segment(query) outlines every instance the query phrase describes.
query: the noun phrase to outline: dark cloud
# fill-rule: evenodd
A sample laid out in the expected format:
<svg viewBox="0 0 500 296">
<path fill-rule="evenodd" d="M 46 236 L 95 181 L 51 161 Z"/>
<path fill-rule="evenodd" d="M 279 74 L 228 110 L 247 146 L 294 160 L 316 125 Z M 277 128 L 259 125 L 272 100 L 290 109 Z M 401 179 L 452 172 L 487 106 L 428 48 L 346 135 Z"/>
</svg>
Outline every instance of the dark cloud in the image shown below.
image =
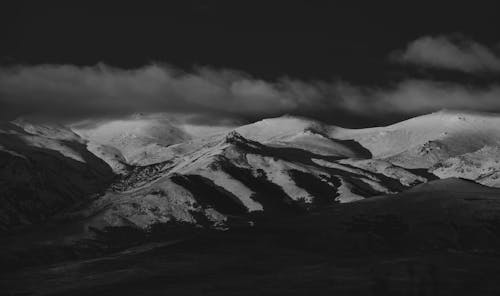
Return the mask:
<svg viewBox="0 0 500 296">
<path fill-rule="evenodd" d="M 185 120 L 195 124 L 223 125 L 251 121 L 284 114 L 304 115 L 340 125 L 355 126 L 388 123 L 393 120 L 446 108 L 494 111 L 500 110 L 500 88 L 497 84 L 481 88 L 424 80 L 406 80 L 385 88 L 364 87 L 343 81 L 304 81 L 288 78 L 270 82 L 258 79 L 238 71 L 201 68 L 191 73 L 180 71 L 164 65 L 155 64 L 132 70 L 119 69 L 100 64 L 92 67 L 80 67 L 69 65 L 43 65 L 0 68 L 0 114 L 4 120 L 22 116 L 29 116 L 59 121 L 73 122 L 90 118 L 103 118 L 118 117 L 140 112 L 166 112 L 186 115 Z"/>
<path fill-rule="evenodd" d="M 79 67 L 68 65 L 41 65 L 37 66 L 20 66 L 0 69 L 0 91 L 3 117 L 26 114 L 65 119 L 75 119 L 93 116 L 97 117 L 119 115 L 136 112 L 189 112 L 215 114 L 228 114 L 236 116 L 266 116 L 295 110 L 311 103 L 304 98 L 308 89 L 291 81 L 272 83 L 252 78 L 241 72 L 226 70 L 217 71 L 206 68 L 199 69 L 194 73 L 181 72 L 166 66 L 152 65 L 133 70 L 124 70 L 101 65 L 90 67 Z"/>
<path fill-rule="evenodd" d="M 486 46 L 459 36 L 438 36 L 434 37 L 430 36 L 424 36 L 408 44 L 407 48 L 403 51 L 395 52 L 390 57 L 398 62 L 409 63 L 430 67 L 443 68 L 471 73 L 476 72 L 500 72 L 500 56 L 494 53 L 494 49 L 491 49 Z"/>
</svg>

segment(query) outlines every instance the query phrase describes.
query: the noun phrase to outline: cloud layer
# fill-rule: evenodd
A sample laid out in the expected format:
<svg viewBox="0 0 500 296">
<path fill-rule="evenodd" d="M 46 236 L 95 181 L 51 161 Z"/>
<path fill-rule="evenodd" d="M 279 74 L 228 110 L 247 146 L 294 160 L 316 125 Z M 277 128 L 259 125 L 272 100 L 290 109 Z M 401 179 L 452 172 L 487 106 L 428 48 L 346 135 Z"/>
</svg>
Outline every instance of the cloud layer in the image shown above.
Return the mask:
<svg viewBox="0 0 500 296">
<path fill-rule="evenodd" d="M 379 123 L 389 123 L 393 120 L 434 111 L 443 108 L 479 110 L 486 111 L 500 111 L 500 88 L 497 84 L 482 88 L 424 80 L 404 80 L 386 88 L 372 88 L 354 85 L 344 81 L 303 81 L 287 78 L 272 82 L 257 79 L 238 71 L 202 68 L 190 73 L 177 70 L 165 65 L 154 64 L 133 70 L 125 70 L 102 65 L 90 67 L 80 67 L 69 65 L 43 65 L 0 68 L 0 115 L 4 121 L 20 116 L 29 116 L 58 121 L 73 122 L 90 118 L 104 118 L 119 117 L 139 112 L 165 112 L 190 115 L 186 117 L 194 124 L 222 125 L 228 122 L 244 122 L 285 114 L 305 115 L 336 124 L 351 126 L 368 125 L 372 122 Z"/>
<path fill-rule="evenodd" d="M 500 56 L 496 55 L 492 49 L 473 41 L 462 38 L 455 38 L 444 36 L 435 36 L 437 37 L 426 36 L 418 39 L 408 44 L 407 48 L 403 51 L 393 53 L 392 58 L 399 62 L 410 63 L 424 66 L 451 69 L 470 73 L 475 72 L 500 72 Z"/>
<path fill-rule="evenodd" d="M 216 71 L 208 68 L 202 68 L 193 73 L 180 72 L 167 66 L 152 65 L 133 70 L 124 70 L 101 65 L 90 67 L 78 67 L 70 65 L 39 65 L 37 66 L 21 66 L 0 69 L 0 97 L 3 117 L 27 114 L 59 118 L 77 119 L 92 116 L 111 116 L 139 112 L 190 112 L 206 114 L 228 114 L 236 116 L 267 116 L 288 112 L 314 104 L 310 97 L 318 97 L 317 90 L 299 82 L 284 80 L 277 83 L 270 83 L 249 77 L 246 73 L 227 70 Z"/>
</svg>

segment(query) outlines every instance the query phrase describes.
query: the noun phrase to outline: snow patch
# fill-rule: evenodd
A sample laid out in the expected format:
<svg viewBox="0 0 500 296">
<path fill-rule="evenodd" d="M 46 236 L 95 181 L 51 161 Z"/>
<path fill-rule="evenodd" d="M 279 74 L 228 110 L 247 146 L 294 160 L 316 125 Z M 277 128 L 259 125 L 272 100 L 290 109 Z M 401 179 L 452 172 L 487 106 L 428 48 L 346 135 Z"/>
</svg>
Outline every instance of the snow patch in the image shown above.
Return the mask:
<svg viewBox="0 0 500 296">
<path fill-rule="evenodd" d="M 274 159 L 270 157 L 262 156 L 254 154 L 247 154 L 246 158 L 250 166 L 256 169 L 262 169 L 266 174 L 268 180 L 280 186 L 289 197 L 296 201 L 303 200 L 309 203 L 313 201 L 314 197 L 310 195 L 307 191 L 297 186 L 287 171 L 293 169 L 303 170 L 303 168 L 284 161 L 279 159 Z"/>
</svg>

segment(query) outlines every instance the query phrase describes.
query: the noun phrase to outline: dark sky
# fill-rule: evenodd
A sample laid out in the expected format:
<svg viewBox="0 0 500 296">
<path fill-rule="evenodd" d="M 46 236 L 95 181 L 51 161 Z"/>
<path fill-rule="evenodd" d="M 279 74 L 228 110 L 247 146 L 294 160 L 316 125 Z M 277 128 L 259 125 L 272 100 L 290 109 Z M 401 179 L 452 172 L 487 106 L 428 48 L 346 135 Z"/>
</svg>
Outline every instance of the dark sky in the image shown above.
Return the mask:
<svg viewBox="0 0 500 296">
<path fill-rule="evenodd" d="M 357 87 L 361 94 L 365 88 L 398 88 L 399 83 L 409 80 L 422 80 L 487 88 L 498 85 L 500 71 L 484 75 L 447 67 L 422 68 L 403 63 L 392 63 L 388 57 L 394 50 L 404 50 L 410 42 L 426 36 L 444 36 L 472 41 L 498 53 L 500 46 L 500 10 L 495 2 L 457 1 L 440 4 L 417 1 L 383 5 L 378 2 L 369 5 L 360 3 L 331 1 L 315 4 L 311 1 L 165 1 L 163 5 L 149 5 L 142 1 L 94 5 L 71 1 L 14 1 L 15 4 L 3 5 L 0 17 L 0 31 L 2 40 L 0 48 L 0 66 L 7 67 L 50 65 L 93 66 L 100 63 L 115 69 L 136 69 L 152 64 L 165 64 L 190 73 L 201 67 L 213 69 L 232 69 L 246 73 L 254 78 L 272 82 L 286 77 L 304 82 L 319 81 L 341 81 Z M 381 115 L 372 119 L 374 124 L 386 123 L 415 114 L 421 111 L 398 113 L 399 108 L 387 119 Z M 312 108 L 301 113 L 322 119 L 328 118 L 328 110 Z M 14 99 L 21 100 L 21 94 L 0 89 L 0 96 L 10 96 L 10 105 Z M 346 121 L 346 125 L 367 125 L 367 120 L 359 123 Z M 17 111 L 25 107 L 21 104 L 16 104 Z M 258 112 L 249 121 L 261 117 Z M 447 85 L 448 89 L 456 87 Z"/>
<path fill-rule="evenodd" d="M 119 67 L 137 67 L 152 61 L 161 61 L 186 69 L 196 65 L 230 68 L 245 71 L 265 79 L 286 75 L 308 79 L 327 79 L 333 77 L 358 82 L 369 82 L 392 78 L 401 74 L 400 68 L 389 65 L 383 60 L 388 52 L 424 35 L 459 33 L 488 45 L 499 42 L 500 29 L 499 5 L 467 1 L 456 1 L 440 5 L 435 3 L 426 5 L 419 1 L 401 4 L 380 5 L 380 1 L 363 1 L 377 4 L 338 4 L 334 1 L 325 1 L 322 5 L 308 1 L 161 1 L 168 4 L 153 6 L 137 1 L 133 4 L 107 5 L 88 5 L 81 1 L 62 1 L 56 5 L 49 1 L 32 1 L 2 10 L 3 40 L 0 53 L 4 63 L 69 63 L 79 65 L 92 65 L 100 62 Z"/>
</svg>

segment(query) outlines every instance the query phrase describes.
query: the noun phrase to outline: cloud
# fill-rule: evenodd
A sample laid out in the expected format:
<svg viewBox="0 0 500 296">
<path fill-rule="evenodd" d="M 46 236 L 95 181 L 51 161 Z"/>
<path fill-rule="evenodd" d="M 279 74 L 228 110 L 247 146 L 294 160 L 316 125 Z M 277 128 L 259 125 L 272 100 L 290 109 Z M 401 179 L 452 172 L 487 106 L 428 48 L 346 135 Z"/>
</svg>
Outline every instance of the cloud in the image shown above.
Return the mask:
<svg viewBox="0 0 500 296">
<path fill-rule="evenodd" d="M 378 114 L 381 116 L 385 114 L 398 114 L 411 116 L 417 114 L 423 114 L 442 109 L 453 109 L 496 112 L 500 111 L 500 85 L 494 85 L 483 88 L 459 85 L 454 83 L 446 82 L 438 82 L 426 80 L 406 80 L 397 84 L 395 87 L 387 89 L 372 89 L 362 92 L 359 88 L 351 87 L 350 93 L 351 103 L 349 106 L 350 112 L 356 112 Z"/>
<path fill-rule="evenodd" d="M 418 39 L 408 44 L 407 48 L 403 51 L 398 51 L 391 54 L 391 59 L 400 62 L 438 68 L 442 68 L 461 71 L 469 73 L 478 72 L 500 72 L 500 57 L 494 53 L 493 49 L 487 47 L 476 42 L 462 38 L 455 38 L 444 36 L 435 36 L 437 37 L 426 36 Z"/>
<path fill-rule="evenodd" d="M 100 64 L 92 67 L 80 67 L 69 65 L 53 65 L 19 66 L 0 69 L 0 101 L 3 106 L 0 116 L 9 117 L 26 114 L 36 116 L 54 117 L 60 119 L 75 119 L 89 117 L 116 116 L 136 112 L 191 112 L 207 114 L 228 114 L 236 116 L 270 116 L 295 110 L 299 108 L 306 108 L 315 102 L 309 100 L 315 89 L 310 89 L 298 82 L 287 80 L 272 83 L 253 78 L 242 72 L 201 68 L 192 73 L 187 73 L 163 65 L 151 65 L 132 70 L 119 69 Z"/>
<path fill-rule="evenodd" d="M 0 69 L 0 116 L 5 121 L 20 116 L 31 116 L 53 121 L 76 122 L 91 118 L 101 119 L 123 117 L 137 112 L 181 114 L 185 124 L 224 126 L 242 123 L 285 114 L 302 115 L 345 126 L 364 126 L 372 124 L 385 124 L 401 118 L 434 111 L 442 108 L 493 111 L 500 111 L 500 87 L 496 85 L 480 88 L 426 80 L 403 80 L 390 87 L 378 88 L 355 85 L 345 81 L 307 81 L 285 78 L 274 81 L 266 81 L 252 77 L 246 73 L 230 70 L 217 70 L 210 68 L 200 68 L 192 72 L 184 72 L 165 65 L 154 64 L 131 70 L 115 68 L 100 64 L 90 67 L 79 67 L 71 65 L 46 65 L 6 67 Z"/>
</svg>

